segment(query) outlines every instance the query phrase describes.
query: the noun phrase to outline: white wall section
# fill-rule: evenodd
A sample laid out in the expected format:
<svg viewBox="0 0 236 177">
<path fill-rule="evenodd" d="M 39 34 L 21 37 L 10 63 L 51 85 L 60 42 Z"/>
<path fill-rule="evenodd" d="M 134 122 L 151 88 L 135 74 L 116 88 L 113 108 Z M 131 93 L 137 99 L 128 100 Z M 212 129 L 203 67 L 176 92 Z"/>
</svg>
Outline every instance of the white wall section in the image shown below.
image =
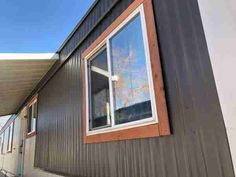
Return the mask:
<svg viewBox="0 0 236 177">
<path fill-rule="evenodd" d="M 198 0 L 201 15 L 207 43 L 217 88 L 218 93 L 222 110 L 227 132 L 228 137 L 234 165 L 234 170 L 236 173 L 236 0 Z"/>
</svg>

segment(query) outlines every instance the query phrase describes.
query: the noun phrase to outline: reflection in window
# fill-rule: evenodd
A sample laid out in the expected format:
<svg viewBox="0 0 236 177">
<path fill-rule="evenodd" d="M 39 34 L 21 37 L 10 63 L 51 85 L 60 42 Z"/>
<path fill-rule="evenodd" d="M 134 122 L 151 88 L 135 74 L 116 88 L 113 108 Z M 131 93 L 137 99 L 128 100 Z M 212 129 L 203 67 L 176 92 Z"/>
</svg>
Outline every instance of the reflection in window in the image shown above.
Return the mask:
<svg viewBox="0 0 236 177">
<path fill-rule="evenodd" d="M 90 77 L 90 100 L 90 129 L 94 129 L 94 128 L 106 126 L 110 124 L 110 105 L 109 90 L 109 86 L 107 58 L 107 54 L 106 49 L 104 49 L 96 55 L 90 62 L 88 66 L 88 70 Z"/>
<path fill-rule="evenodd" d="M 28 133 L 31 133 L 36 131 L 36 127 L 37 111 L 37 102 L 36 102 L 30 106 L 28 112 Z"/>
<path fill-rule="evenodd" d="M 137 15 L 113 37 L 111 38 L 110 43 L 112 70 L 112 75 L 117 76 L 117 80 L 113 82 L 114 107 L 115 115 L 115 124 L 120 124 L 124 123 L 138 120 L 152 117 L 151 103 L 150 98 L 148 76 L 147 72 L 146 61 L 142 31 L 140 15 Z"/>
</svg>

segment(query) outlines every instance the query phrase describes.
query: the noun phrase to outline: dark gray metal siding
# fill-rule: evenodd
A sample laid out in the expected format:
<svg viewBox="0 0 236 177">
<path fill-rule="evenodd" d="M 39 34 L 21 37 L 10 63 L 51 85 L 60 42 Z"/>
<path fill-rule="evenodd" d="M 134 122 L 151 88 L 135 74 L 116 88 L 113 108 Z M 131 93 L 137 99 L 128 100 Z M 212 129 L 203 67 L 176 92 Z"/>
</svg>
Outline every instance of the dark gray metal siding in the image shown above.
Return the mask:
<svg viewBox="0 0 236 177">
<path fill-rule="evenodd" d="M 93 40 L 130 4 L 131 0 L 121 0 L 108 14 L 81 44 L 78 49 L 63 66 L 44 87 L 39 94 L 39 106 L 38 131 L 36 142 L 36 149 L 35 166 L 52 172 L 74 176 L 93 177 L 234 177 L 231 159 L 222 115 L 219 103 L 206 44 L 198 7 L 197 0 L 153 0 L 160 47 L 170 120 L 173 134 L 167 137 L 132 140 L 95 144 L 83 144 L 82 137 L 82 124 L 81 119 L 82 95 L 80 55 L 83 50 L 90 45 Z M 71 53 L 81 38 L 76 33 L 61 52 L 62 61 Z M 95 7 L 93 14 L 86 23 L 92 27 L 103 11 L 101 7 L 108 8 L 111 1 L 100 0 L 100 10 Z M 80 35 L 84 35 L 91 30 L 88 25 Z"/>
</svg>

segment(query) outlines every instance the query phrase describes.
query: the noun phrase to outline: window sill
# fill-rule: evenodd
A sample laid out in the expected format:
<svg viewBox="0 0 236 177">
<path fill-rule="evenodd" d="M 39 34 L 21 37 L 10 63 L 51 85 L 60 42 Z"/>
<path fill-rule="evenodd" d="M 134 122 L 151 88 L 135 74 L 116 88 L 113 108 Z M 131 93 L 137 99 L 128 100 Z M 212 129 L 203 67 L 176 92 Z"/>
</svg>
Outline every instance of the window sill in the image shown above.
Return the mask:
<svg viewBox="0 0 236 177">
<path fill-rule="evenodd" d="M 160 124 L 156 123 L 154 124 L 143 126 L 121 130 L 104 133 L 97 134 L 93 135 L 88 135 L 84 136 L 84 143 L 96 143 L 112 141 L 124 140 L 135 139 L 145 138 L 152 137 L 156 137 L 160 136 L 159 125 Z"/>
<path fill-rule="evenodd" d="M 93 130 L 87 131 L 87 136 L 91 136 L 93 135 L 100 134 L 109 133 L 117 131 L 122 131 L 128 129 L 137 128 L 139 127 L 155 124 L 159 122 L 155 119 L 151 117 L 152 118 L 148 118 L 136 121 L 126 123 L 122 124 L 114 125 L 113 127 L 109 126 L 103 128 L 103 127 L 99 129 L 100 128 Z"/>
<path fill-rule="evenodd" d="M 31 137 L 36 136 L 36 131 L 32 131 L 34 132 L 27 133 L 26 138 L 30 138 Z"/>
</svg>

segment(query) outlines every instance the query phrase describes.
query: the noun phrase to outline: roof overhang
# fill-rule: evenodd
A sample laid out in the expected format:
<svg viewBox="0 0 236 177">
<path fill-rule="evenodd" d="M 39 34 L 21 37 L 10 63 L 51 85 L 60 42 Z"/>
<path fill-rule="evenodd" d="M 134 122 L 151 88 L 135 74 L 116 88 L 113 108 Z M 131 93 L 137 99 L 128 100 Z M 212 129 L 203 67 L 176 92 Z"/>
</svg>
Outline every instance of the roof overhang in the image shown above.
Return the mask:
<svg viewBox="0 0 236 177">
<path fill-rule="evenodd" d="M 39 82 L 52 66 L 59 57 L 58 54 L 52 53 L 42 53 L 37 54 L 25 53 L 2 53 L 0 56 L 0 116 L 12 114 L 16 113 L 17 110 Z"/>
</svg>

